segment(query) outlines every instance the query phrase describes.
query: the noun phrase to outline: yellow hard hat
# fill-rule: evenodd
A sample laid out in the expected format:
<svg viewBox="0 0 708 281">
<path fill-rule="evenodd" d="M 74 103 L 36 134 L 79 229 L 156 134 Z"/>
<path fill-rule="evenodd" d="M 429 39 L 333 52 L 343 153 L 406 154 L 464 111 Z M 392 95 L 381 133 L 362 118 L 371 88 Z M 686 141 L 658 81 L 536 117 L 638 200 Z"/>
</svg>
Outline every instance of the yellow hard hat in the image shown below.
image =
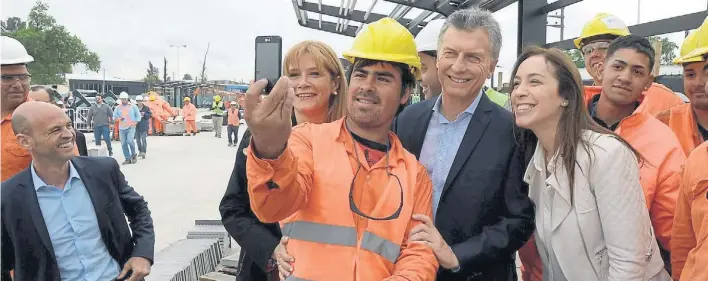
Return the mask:
<svg viewBox="0 0 708 281">
<path fill-rule="evenodd" d="M 590 37 L 602 35 L 614 35 L 619 37 L 629 35 L 630 33 L 628 28 L 624 22 L 619 18 L 613 15 L 605 13 L 600 13 L 584 25 L 580 37 L 574 40 L 575 46 L 580 50 L 582 41 Z"/>
<path fill-rule="evenodd" d="M 353 64 L 356 58 L 402 63 L 409 66 L 416 79 L 420 79 L 421 73 L 421 65 L 413 35 L 405 27 L 395 20 L 391 18 L 383 18 L 370 24 L 359 33 L 354 40 L 353 46 L 350 50 L 343 52 L 343 57 Z"/>
<path fill-rule="evenodd" d="M 689 53 L 682 58 L 685 60 L 692 58 L 698 58 L 700 62 L 704 56 L 708 55 L 708 16 L 704 21 L 702 25 L 694 32 L 696 39 L 696 47 Z"/>
<path fill-rule="evenodd" d="M 191 101 L 190 97 L 184 97 L 184 99 L 182 100 L 186 101 L 190 101 L 191 103 Z"/>
<path fill-rule="evenodd" d="M 219 95 L 215 95 L 213 99 L 218 102 L 219 100 L 220 102 L 221 98 Z"/>
<path fill-rule="evenodd" d="M 156 96 L 154 95 L 150 95 L 149 97 L 150 101 L 155 101 L 156 100 Z"/>
<path fill-rule="evenodd" d="M 698 36 L 695 35 L 699 32 L 694 31 L 689 34 L 684 40 L 681 46 L 680 55 L 675 59 L 673 61 L 674 64 L 682 64 L 686 63 L 699 62 L 703 60 L 700 56 L 694 57 L 685 57 L 691 52 L 696 49 L 698 41 Z"/>
</svg>

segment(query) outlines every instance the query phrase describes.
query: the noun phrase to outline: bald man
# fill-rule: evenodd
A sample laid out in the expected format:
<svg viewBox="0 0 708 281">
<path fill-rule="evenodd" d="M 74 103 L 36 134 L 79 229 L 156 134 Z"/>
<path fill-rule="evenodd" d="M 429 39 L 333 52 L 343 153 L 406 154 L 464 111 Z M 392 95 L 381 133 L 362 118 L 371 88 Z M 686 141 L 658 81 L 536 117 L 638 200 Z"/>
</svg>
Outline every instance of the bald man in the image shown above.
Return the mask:
<svg viewBox="0 0 708 281">
<path fill-rule="evenodd" d="M 39 102 L 43 102 L 51 104 L 56 105 L 48 89 L 42 86 L 35 86 L 30 89 L 29 96 L 31 100 Z M 86 139 L 84 133 L 74 128 L 76 139 L 75 143 L 77 149 L 78 155 L 83 156 L 88 156 L 87 144 Z"/>
<path fill-rule="evenodd" d="M 75 136 L 71 121 L 62 109 L 48 103 L 30 101 L 18 107 L 12 115 L 12 126 L 19 144 L 31 154 L 33 160 L 30 166 L 2 184 L 0 214 L 2 221 L 2 258 L 0 262 L 3 274 L 14 267 L 15 280 L 108 280 L 123 279 L 134 281 L 141 280 L 149 274 L 153 260 L 155 239 L 152 218 L 146 202 L 126 181 L 116 160 L 110 157 L 88 157 L 74 156 L 72 144 Z M 127 215 L 130 225 L 125 221 Z"/>
</svg>

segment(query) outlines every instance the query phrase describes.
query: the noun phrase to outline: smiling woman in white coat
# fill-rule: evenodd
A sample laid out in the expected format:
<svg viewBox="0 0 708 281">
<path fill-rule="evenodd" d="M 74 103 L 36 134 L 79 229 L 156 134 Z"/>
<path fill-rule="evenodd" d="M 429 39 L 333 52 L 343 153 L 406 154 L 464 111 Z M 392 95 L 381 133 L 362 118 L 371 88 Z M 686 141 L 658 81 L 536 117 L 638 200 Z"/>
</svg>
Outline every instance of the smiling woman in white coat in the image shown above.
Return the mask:
<svg viewBox="0 0 708 281">
<path fill-rule="evenodd" d="M 529 184 L 529 195 L 536 205 L 536 225 L 534 255 L 521 255 L 524 266 L 541 260 L 544 281 L 670 281 L 670 277 L 665 270 L 651 224 L 639 178 L 639 164 L 643 159 L 625 140 L 595 123 L 585 108 L 582 96 L 582 86 L 578 69 L 561 50 L 533 47 L 526 50 L 518 59 L 512 73 L 512 109 L 515 115 L 515 137 L 526 152 L 526 159 L 530 161 L 523 180 Z"/>
</svg>

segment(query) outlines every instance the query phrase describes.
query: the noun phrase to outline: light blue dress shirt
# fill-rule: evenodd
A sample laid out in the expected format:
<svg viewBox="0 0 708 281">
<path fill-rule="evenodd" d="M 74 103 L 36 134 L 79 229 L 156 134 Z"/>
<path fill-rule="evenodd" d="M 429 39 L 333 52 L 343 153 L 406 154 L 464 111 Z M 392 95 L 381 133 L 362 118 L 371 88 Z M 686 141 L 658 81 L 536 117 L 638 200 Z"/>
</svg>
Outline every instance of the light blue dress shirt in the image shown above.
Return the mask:
<svg viewBox="0 0 708 281">
<path fill-rule="evenodd" d="M 50 238 L 60 272 L 62 281 L 95 281 L 114 280 L 120 272 L 119 265 L 110 255 L 102 239 L 94 207 L 88 192 L 80 176 L 70 161 L 70 176 L 63 190 L 46 184 L 37 174 L 32 164 L 31 173 L 39 204 Z"/>
<path fill-rule="evenodd" d="M 420 157 L 420 161 L 425 167 L 432 180 L 433 188 L 432 200 L 433 204 L 433 219 L 435 219 L 443 188 L 456 154 L 465 134 L 466 130 L 473 115 L 480 101 L 481 97 L 484 93 L 480 92 L 476 98 L 468 108 L 457 116 L 456 120 L 450 121 L 442 114 L 441 109 L 443 95 L 439 96 L 433 108 L 433 113 L 429 123 L 428 127 L 421 151 Z"/>
</svg>

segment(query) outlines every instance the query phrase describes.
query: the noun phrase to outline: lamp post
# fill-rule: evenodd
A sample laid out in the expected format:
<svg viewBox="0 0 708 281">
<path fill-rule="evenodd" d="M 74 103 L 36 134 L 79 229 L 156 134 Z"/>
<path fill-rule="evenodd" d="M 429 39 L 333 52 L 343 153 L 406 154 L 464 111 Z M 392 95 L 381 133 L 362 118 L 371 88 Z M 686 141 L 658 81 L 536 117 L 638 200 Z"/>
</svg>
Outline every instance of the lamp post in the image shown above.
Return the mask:
<svg viewBox="0 0 708 281">
<path fill-rule="evenodd" d="M 179 76 L 180 64 L 180 48 L 186 48 L 187 46 L 183 44 L 179 45 L 179 44 L 177 45 L 170 45 L 170 47 L 176 47 L 177 49 L 177 76 Z M 173 80 L 178 81 L 177 79 L 181 79 L 180 80 L 182 79 L 178 77 L 173 77 Z"/>
</svg>

